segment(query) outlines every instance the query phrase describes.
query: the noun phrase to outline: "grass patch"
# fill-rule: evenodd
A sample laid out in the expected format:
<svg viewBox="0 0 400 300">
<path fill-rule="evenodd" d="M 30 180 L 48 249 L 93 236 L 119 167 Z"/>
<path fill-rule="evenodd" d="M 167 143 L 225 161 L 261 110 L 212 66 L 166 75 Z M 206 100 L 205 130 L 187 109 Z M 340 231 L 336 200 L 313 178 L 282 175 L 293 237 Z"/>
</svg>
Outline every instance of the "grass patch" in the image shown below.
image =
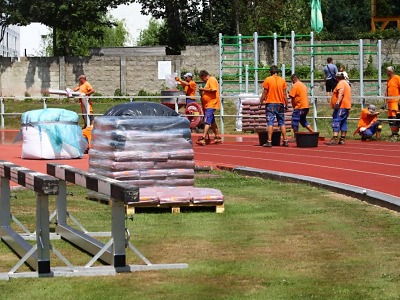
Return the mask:
<svg viewBox="0 0 400 300">
<path fill-rule="evenodd" d="M 154 263 L 184 262 L 189 264 L 189 269 L 125 274 L 109 277 L 23 279 L 0 282 L 2 299 L 46 299 L 54 296 L 64 299 L 173 299 L 298 299 L 302 298 L 329 299 L 394 299 L 400 295 L 400 272 L 399 268 L 400 226 L 398 214 L 351 198 L 306 185 L 283 183 L 257 178 L 245 177 L 226 172 L 218 172 L 219 178 L 197 178 L 196 186 L 219 188 L 225 194 L 225 213 L 138 214 L 128 224 L 133 243 Z M 75 196 L 69 198 L 70 211 L 90 230 L 108 230 L 110 222 L 110 212 L 107 206 L 84 200 L 87 191 L 74 186 L 69 186 Z M 30 191 L 17 192 L 17 199 L 12 199 L 14 214 L 29 223 L 28 215 L 34 215 L 34 199 Z M 53 241 L 61 252 L 73 255 L 74 261 L 88 262 L 89 258 L 72 249 L 69 245 L 60 241 Z M 17 260 L 1 242 L 0 249 L 1 271 L 7 271 L 5 264 L 12 266 Z M 136 263 L 137 259 L 129 252 L 128 263 Z"/>
</svg>

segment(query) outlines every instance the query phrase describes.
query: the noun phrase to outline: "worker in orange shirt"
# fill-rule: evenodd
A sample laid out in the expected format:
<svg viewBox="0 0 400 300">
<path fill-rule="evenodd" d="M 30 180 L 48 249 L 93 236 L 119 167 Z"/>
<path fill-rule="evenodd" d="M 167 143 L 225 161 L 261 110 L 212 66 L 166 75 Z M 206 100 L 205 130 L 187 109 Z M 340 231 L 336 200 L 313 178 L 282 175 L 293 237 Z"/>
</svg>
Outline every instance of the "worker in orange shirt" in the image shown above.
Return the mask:
<svg viewBox="0 0 400 300">
<path fill-rule="evenodd" d="M 367 108 L 364 108 L 361 112 L 360 117 L 356 131 L 355 130 L 354 135 L 358 133 L 361 137 L 361 140 L 364 141 L 368 139 L 371 139 L 374 134 L 376 133 L 376 137 L 379 141 L 382 128 L 382 126 L 378 120 L 377 119 L 379 112 L 374 111 L 376 109 L 375 105 L 370 104 Z"/>
<path fill-rule="evenodd" d="M 328 145 L 341 145 L 345 144 L 345 139 L 348 129 L 347 124 L 347 120 L 351 107 L 351 87 L 345 79 L 344 75 L 341 71 L 336 74 L 336 78 L 338 82 L 333 92 L 331 99 L 331 108 L 333 108 L 332 121 L 333 136 Z M 341 133 L 340 140 L 338 137 L 340 132 Z"/>
<path fill-rule="evenodd" d="M 216 78 L 211 76 L 206 70 L 200 70 L 199 75 L 200 79 L 205 82 L 205 86 L 198 89 L 201 95 L 201 99 L 204 115 L 204 123 L 205 123 L 202 137 L 196 143 L 203 146 L 206 145 L 206 137 L 208 136 L 208 132 L 210 127 L 214 134 L 214 143 L 218 144 L 222 142 L 222 140 L 219 134 L 218 128 L 216 123 L 214 114 L 216 110 L 220 108 L 219 84 Z"/>
<path fill-rule="evenodd" d="M 388 119 L 396 119 L 400 118 L 399 109 L 400 87 L 400 76 L 395 74 L 393 66 L 388 66 L 386 70 L 388 76 L 386 93 L 385 96 L 388 97 L 394 97 L 399 96 L 399 98 L 391 98 L 385 100 L 388 111 Z M 392 140 L 397 140 L 399 135 L 399 127 L 400 121 L 390 121 L 389 123 L 391 130 L 392 136 Z"/>
<path fill-rule="evenodd" d="M 84 128 L 88 127 L 93 125 L 93 119 L 94 121 L 93 112 L 92 101 L 90 98 L 89 103 L 89 117 L 90 123 L 88 126 L 86 117 L 87 113 L 86 102 L 86 98 L 93 94 L 95 91 L 92 86 L 87 80 L 85 75 L 80 75 L 79 78 L 79 84 L 75 89 L 74 87 L 73 91 L 78 91 L 83 95 L 85 95 L 85 98 L 80 98 L 80 102 L 81 110 L 83 115 L 82 116 L 84 120 Z"/>
<path fill-rule="evenodd" d="M 284 116 L 285 112 L 287 109 L 288 100 L 287 97 L 287 84 L 285 80 L 278 75 L 278 67 L 273 64 L 270 68 L 270 76 L 265 79 L 262 85 L 264 89 L 262 94 L 260 98 L 260 108 L 265 100 L 266 116 L 266 120 L 267 124 L 268 132 L 267 142 L 262 146 L 267 147 L 272 147 L 272 140 L 273 128 L 275 117 L 277 118 L 278 125 L 281 130 L 283 138 L 282 146 L 289 147 L 288 142 L 286 134 L 286 130 Z"/>
<path fill-rule="evenodd" d="M 299 123 L 310 132 L 314 132 L 311 126 L 307 120 L 306 117 L 309 111 L 309 101 L 308 97 L 307 88 L 305 84 L 301 82 L 299 78 L 296 74 L 292 74 L 291 79 L 293 85 L 289 93 L 289 96 L 291 99 L 293 109 L 291 123 L 294 133 L 297 133 L 299 129 Z"/>
<path fill-rule="evenodd" d="M 184 89 L 185 93 L 187 97 L 186 100 L 186 104 L 188 104 L 196 101 L 194 95 L 195 97 L 196 91 L 196 87 L 197 87 L 195 82 L 193 79 L 193 74 L 189 72 L 183 76 L 184 78 L 184 80 L 178 77 L 176 79 L 181 85 Z"/>
</svg>

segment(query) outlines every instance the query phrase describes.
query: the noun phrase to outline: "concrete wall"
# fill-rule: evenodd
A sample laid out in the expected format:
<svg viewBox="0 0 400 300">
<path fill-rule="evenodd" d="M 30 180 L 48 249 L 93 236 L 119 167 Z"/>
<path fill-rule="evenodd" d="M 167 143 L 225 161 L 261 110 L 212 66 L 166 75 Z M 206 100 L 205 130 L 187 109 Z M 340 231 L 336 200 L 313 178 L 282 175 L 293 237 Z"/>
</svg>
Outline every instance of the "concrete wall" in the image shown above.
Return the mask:
<svg viewBox="0 0 400 300">
<path fill-rule="evenodd" d="M 202 69 L 208 70 L 212 75 L 219 76 L 219 47 L 214 46 L 190 46 L 178 56 L 161 55 L 159 47 L 154 51 L 143 52 L 136 49 L 133 53 L 125 50 L 119 56 L 117 52 L 98 51 L 99 56 L 83 57 L 48 57 L 44 58 L 32 57 L 22 57 L 18 60 L 10 58 L 0 57 L 0 96 L 23 96 L 27 94 L 34 96 L 40 96 L 42 90 L 49 88 L 56 89 L 63 89 L 76 86 L 78 75 L 83 74 L 87 75 L 89 81 L 94 86 L 95 90 L 103 95 L 114 95 L 115 90 L 119 90 L 130 95 L 137 95 L 140 90 L 156 93 L 165 88 L 165 81 L 157 79 L 158 69 L 158 61 L 171 61 L 173 71 L 180 73 L 189 71 L 195 74 Z M 396 65 L 400 64 L 399 40 L 387 40 L 382 42 L 382 56 L 383 62 L 392 62 Z M 273 63 L 273 56 L 271 43 L 261 42 L 259 46 L 260 60 L 265 66 Z M 291 48 L 290 43 L 279 43 L 279 65 L 283 63 L 291 65 Z M 349 71 L 353 67 L 358 68 L 359 62 L 358 55 L 333 56 L 335 61 L 344 63 Z M 310 58 L 307 54 L 302 56 L 296 56 L 296 64 L 310 66 Z M 321 70 L 326 61 L 326 55 L 316 56 L 315 63 L 315 68 Z M 341 44 L 358 43 L 358 41 L 332 41 L 328 43 Z M 368 55 L 364 56 L 364 65 L 366 66 L 368 59 Z M 376 67 L 377 57 L 373 56 L 373 63 Z M 376 42 L 363 40 L 367 44 Z M 243 57 L 251 57 L 250 53 Z M 338 47 L 335 51 L 340 51 Z"/>
</svg>

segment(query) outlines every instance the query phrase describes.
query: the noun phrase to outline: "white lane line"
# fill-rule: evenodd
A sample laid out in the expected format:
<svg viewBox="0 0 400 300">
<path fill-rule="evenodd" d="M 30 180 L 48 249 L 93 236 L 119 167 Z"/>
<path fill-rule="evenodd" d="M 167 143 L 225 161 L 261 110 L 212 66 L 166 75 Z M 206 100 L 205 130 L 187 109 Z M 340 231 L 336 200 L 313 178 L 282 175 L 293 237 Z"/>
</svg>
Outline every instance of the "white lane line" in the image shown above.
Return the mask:
<svg viewBox="0 0 400 300">
<path fill-rule="evenodd" d="M 282 155 L 286 156 L 305 157 L 312 159 L 314 158 L 316 159 L 320 159 L 318 158 L 324 159 L 340 161 L 347 161 L 351 162 L 364 163 L 362 164 L 368 163 L 385 166 L 392 167 L 400 167 L 400 163 L 399 161 L 399 164 L 392 164 L 379 162 L 371 161 L 367 162 L 364 158 L 364 160 L 350 159 L 325 156 L 313 156 L 309 154 L 308 155 L 300 154 L 296 153 L 296 154 L 292 153 L 274 152 L 269 152 L 257 150 L 251 150 L 252 153 L 261 153 L 265 154 L 266 153 L 270 153 Z M 234 150 L 235 151 L 246 152 L 250 152 L 245 150 L 239 149 L 235 149 L 229 148 L 230 151 Z M 400 161 L 400 159 L 396 158 L 398 157 L 392 157 L 395 158 Z M 221 148 L 223 147 L 218 147 Z"/>
<path fill-rule="evenodd" d="M 371 154 L 360 152 L 341 152 L 321 150 L 315 150 L 311 148 L 305 148 L 290 147 L 285 149 L 292 149 L 298 151 L 306 152 L 309 153 L 313 152 L 320 153 L 334 153 L 339 155 L 342 153 L 345 155 L 356 155 L 365 157 L 366 156 L 380 157 L 391 158 L 398 160 L 399 160 L 399 156 L 395 156 L 373 153 L 375 154 Z M 236 150 L 231 147 L 227 148 L 223 148 L 224 144 L 221 145 L 217 148 L 222 148 L 230 151 L 234 150 Z M 241 148 L 244 147 L 248 148 L 251 146 L 247 145 L 242 145 L 234 144 Z M 256 150 L 251 149 L 250 151 L 253 152 L 259 152 L 266 153 L 268 152 Z M 278 146 L 277 146 L 271 148 L 272 150 L 279 149 L 284 149 Z M 280 152 L 269 152 L 268 153 L 280 154 L 284 154 L 286 153 Z M 339 146 L 332 146 L 328 148 L 341 147 Z M 400 147 L 398 151 L 396 152 L 400 152 Z M 260 145 L 259 148 L 263 148 Z"/>
<path fill-rule="evenodd" d="M 228 155 L 218 154 L 210 152 L 202 152 L 201 154 L 207 155 L 215 157 L 218 156 L 218 157 L 237 158 L 240 160 L 238 161 L 245 159 L 249 159 L 258 161 L 273 162 L 283 163 L 295 165 L 299 165 L 316 167 L 320 168 L 337 170 L 354 172 L 359 173 L 373 175 L 378 175 L 378 176 L 391 178 L 400 179 L 400 176 L 397 176 L 380 173 L 370 172 L 352 169 L 334 167 L 321 165 L 312 164 L 299 162 L 281 160 L 271 159 L 259 158 L 255 157 Z M 219 164 L 216 162 L 212 163 L 215 164 Z M 223 164 L 222 161 L 221 164 Z M 200 159 L 195 159 L 198 160 Z"/>
</svg>

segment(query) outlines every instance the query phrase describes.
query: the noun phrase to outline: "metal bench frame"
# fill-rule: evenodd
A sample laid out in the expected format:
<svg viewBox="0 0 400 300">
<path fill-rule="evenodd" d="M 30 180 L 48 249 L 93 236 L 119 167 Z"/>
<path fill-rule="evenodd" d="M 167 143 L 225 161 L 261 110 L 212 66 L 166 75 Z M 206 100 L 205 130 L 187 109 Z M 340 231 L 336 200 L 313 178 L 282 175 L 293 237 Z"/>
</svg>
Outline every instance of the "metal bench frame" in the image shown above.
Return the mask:
<svg viewBox="0 0 400 300">
<path fill-rule="evenodd" d="M 126 204 L 139 201 L 139 189 L 135 187 L 119 181 L 64 165 L 51 163 L 47 164 L 47 171 L 48 175 L 33 171 L 6 161 L 0 160 L 0 237 L 20 258 L 16 265 L 7 273 L 0 273 L 0 279 L 6 279 L 22 277 L 84 276 L 114 275 L 120 272 L 126 272 L 167 269 L 178 269 L 187 268 L 188 264 L 153 264 L 137 249 L 130 242 L 130 235 L 126 223 L 127 218 L 126 211 Z M 111 232 L 88 232 L 67 210 L 67 181 L 74 184 L 110 197 L 111 211 Z M 29 232 L 17 218 L 11 214 L 11 205 L 10 180 L 36 193 L 36 229 L 34 233 Z M 85 266 L 74 266 L 58 251 L 51 245 L 50 239 L 62 238 L 82 250 L 94 256 Z M 144 265 L 126 265 L 126 251 L 129 247 L 144 263 Z M 66 264 L 66 267 L 50 267 L 50 250 Z M 49 198 L 52 194 L 56 196 L 56 211 L 49 217 Z M 50 222 L 56 216 L 56 234 L 50 234 Z M 25 262 L 34 272 L 16 272 Z M 109 242 L 104 243 L 94 238 L 94 236 L 110 236 Z M 12 220 L 22 229 L 23 233 L 16 232 L 11 226 Z M 66 223 L 69 218 L 82 230 L 78 230 Z M 98 259 L 105 265 L 100 266 L 92 266 Z M 26 241 L 36 239 L 36 244 L 32 245 Z"/>
<path fill-rule="evenodd" d="M 73 267 L 74 275 L 81 273 L 84 275 L 98 275 L 102 274 L 106 275 L 113 274 L 120 272 L 127 272 L 147 270 L 174 269 L 188 268 L 188 264 L 153 264 L 136 248 L 130 243 L 130 234 L 125 222 L 127 218 L 126 211 L 127 203 L 139 202 L 139 188 L 120 181 L 84 171 L 66 165 L 51 163 L 47 163 L 47 173 L 59 179 L 59 193 L 56 199 L 56 213 L 57 217 L 56 226 L 56 233 L 69 242 L 95 256 L 83 267 Z M 71 214 L 67 210 L 67 193 L 66 184 L 67 182 L 75 184 L 93 191 L 110 197 L 110 203 L 112 212 L 111 237 L 109 241 L 105 244 L 95 239 L 94 236 L 104 236 L 108 233 L 91 233 L 86 231 L 76 219 L 71 218 Z M 130 248 L 146 265 L 126 265 L 126 248 Z M 82 229 L 80 231 L 67 224 L 68 216 Z M 98 259 L 111 266 L 91 267 Z"/>
<path fill-rule="evenodd" d="M 25 262 L 32 270 L 37 271 L 37 276 L 47 276 L 51 273 L 50 268 L 50 245 L 48 199 L 49 195 L 57 195 L 59 191 L 59 180 L 51 176 L 36 172 L 9 162 L 4 161 L 0 161 L 0 238 L 22 259 L 6 274 L 0 274 L 0 279 L 11 277 Z M 11 228 L 11 221 L 16 220 L 11 213 L 11 206 L 10 181 L 17 183 L 26 188 L 35 192 L 36 196 L 36 230 L 34 234 L 36 239 L 36 244 L 33 246 L 25 240 L 23 236 Z"/>
</svg>

